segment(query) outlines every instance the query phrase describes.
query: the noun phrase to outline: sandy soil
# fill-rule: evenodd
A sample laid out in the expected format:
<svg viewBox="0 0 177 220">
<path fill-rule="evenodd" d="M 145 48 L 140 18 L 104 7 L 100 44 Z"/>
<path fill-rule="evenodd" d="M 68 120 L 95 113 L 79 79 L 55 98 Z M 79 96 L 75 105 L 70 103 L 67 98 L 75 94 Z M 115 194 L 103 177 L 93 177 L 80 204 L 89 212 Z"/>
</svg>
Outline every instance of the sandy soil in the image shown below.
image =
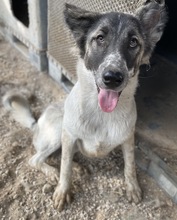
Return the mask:
<svg viewBox="0 0 177 220">
<path fill-rule="evenodd" d="M 177 219 L 177 208 L 167 196 L 163 193 L 152 179 L 143 172 L 138 169 L 138 178 L 143 191 L 143 200 L 139 205 L 129 204 L 126 199 L 125 193 L 123 171 L 123 160 L 121 150 L 116 150 L 104 159 L 88 159 L 79 154 L 75 156 L 74 160 L 79 163 L 82 167 L 88 170 L 86 174 L 79 169 L 75 169 L 72 183 L 73 201 L 71 206 L 66 206 L 66 209 L 60 213 L 53 207 L 52 197 L 55 187 L 51 185 L 42 173 L 32 168 L 28 165 L 28 161 L 34 152 L 32 144 L 31 145 L 32 135 L 30 131 L 21 127 L 19 124 L 14 121 L 4 109 L 0 100 L 0 215 L 0 219 L 24 220 L 36 220 L 34 219 L 49 220 L 57 219 L 64 220 L 108 220 L 116 220 L 120 219 L 127 220 L 141 220 L 152 219 L 156 220 Z M 8 90 L 16 88 L 26 94 L 30 99 L 32 110 L 37 118 L 42 111 L 49 103 L 63 101 L 66 95 L 60 87 L 56 84 L 45 74 L 36 71 L 24 57 L 1 38 L 0 39 L 0 93 L 1 97 Z M 60 169 L 60 152 L 57 152 L 49 158 L 48 163 Z M 174 157 L 173 163 L 176 162 Z"/>
</svg>

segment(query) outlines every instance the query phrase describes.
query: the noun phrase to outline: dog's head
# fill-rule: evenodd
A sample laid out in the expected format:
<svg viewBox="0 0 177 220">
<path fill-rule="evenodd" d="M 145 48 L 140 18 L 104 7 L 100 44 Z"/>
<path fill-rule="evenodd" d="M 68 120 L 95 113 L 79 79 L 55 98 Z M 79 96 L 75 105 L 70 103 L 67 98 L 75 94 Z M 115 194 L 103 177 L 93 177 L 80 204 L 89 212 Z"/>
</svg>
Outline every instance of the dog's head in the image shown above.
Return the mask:
<svg viewBox="0 0 177 220">
<path fill-rule="evenodd" d="M 127 86 L 129 79 L 139 72 L 139 66 L 142 64 L 148 63 L 151 54 L 156 44 L 161 37 L 167 18 L 163 0 L 160 3 L 154 0 L 148 0 L 146 4 L 139 9 L 133 17 L 133 15 L 116 12 L 104 13 L 99 13 L 87 11 L 72 5 L 66 4 L 64 13 L 66 22 L 70 29 L 74 37 L 80 53 L 80 56 L 84 61 L 86 68 L 94 73 L 95 81 L 98 88 L 99 100 L 100 105 L 103 111 L 110 112 L 114 110 L 122 90 Z"/>
</svg>

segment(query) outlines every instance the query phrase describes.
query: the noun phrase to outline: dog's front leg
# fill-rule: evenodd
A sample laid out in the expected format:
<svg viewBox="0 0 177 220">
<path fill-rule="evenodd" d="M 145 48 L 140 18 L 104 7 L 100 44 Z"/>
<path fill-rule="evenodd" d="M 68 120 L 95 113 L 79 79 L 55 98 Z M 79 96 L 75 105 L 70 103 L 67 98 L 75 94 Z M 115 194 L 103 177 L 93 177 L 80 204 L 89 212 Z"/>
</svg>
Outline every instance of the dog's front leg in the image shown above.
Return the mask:
<svg viewBox="0 0 177 220">
<path fill-rule="evenodd" d="M 141 201 L 141 190 L 138 183 L 136 173 L 135 163 L 134 150 L 135 145 L 134 144 L 134 133 L 123 145 L 122 143 L 122 148 L 124 159 L 124 171 L 126 187 L 126 192 L 128 200 L 128 201 L 138 203 Z"/>
<path fill-rule="evenodd" d="M 63 208 L 65 203 L 67 202 L 69 204 L 71 199 L 70 196 L 71 174 L 72 176 L 72 163 L 74 152 L 75 141 L 72 137 L 72 136 L 68 134 L 64 129 L 62 132 L 62 155 L 61 160 L 60 175 L 60 179 L 57 187 L 55 191 L 53 196 L 54 202 L 54 206 L 60 210 L 58 211 L 62 211 Z"/>
</svg>

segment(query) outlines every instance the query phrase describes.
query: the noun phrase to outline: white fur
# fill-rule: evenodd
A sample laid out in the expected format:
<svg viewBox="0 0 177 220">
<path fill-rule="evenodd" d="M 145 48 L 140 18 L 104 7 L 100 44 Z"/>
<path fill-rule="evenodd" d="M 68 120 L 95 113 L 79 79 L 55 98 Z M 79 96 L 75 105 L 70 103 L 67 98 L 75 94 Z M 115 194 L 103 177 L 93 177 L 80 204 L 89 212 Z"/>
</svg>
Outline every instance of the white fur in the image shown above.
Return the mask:
<svg viewBox="0 0 177 220">
<path fill-rule="evenodd" d="M 114 111 L 110 113 L 106 113 L 101 110 L 98 104 L 98 94 L 97 87 L 95 82 L 94 75 L 91 71 L 87 70 L 82 59 L 79 59 L 77 67 L 78 81 L 70 93 L 65 102 L 62 130 L 62 154 L 60 176 L 60 181 L 54 194 L 54 198 L 55 206 L 62 210 L 63 206 L 66 201 L 70 201 L 70 193 L 69 193 L 71 182 L 72 159 L 75 152 L 79 150 L 85 155 L 91 157 L 102 157 L 108 154 L 112 150 L 119 145 L 122 145 L 125 163 L 125 178 L 127 189 L 127 196 L 130 201 L 139 202 L 141 198 L 141 191 L 138 184 L 136 176 L 134 157 L 134 134 L 136 119 L 136 107 L 134 99 L 134 95 L 137 85 L 137 74 L 132 78 L 130 78 L 126 87 L 122 92 L 117 106 Z"/>
</svg>

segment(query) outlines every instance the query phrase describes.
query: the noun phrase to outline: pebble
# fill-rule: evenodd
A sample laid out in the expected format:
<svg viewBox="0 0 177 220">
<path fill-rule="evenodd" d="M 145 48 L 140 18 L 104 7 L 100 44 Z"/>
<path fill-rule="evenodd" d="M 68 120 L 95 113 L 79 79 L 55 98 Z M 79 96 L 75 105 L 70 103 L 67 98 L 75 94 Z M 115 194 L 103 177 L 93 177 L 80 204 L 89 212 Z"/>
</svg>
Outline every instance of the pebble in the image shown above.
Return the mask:
<svg viewBox="0 0 177 220">
<path fill-rule="evenodd" d="M 42 191 L 45 195 L 46 194 L 52 191 L 53 187 L 53 186 L 47 183 L 43 186 Z"/>
<path fill-rule="evenodd" d="M 18 142 L 16 141 L 12 143 L 12 147 L 16 147 L 19 146 Z"/>
</svg>

